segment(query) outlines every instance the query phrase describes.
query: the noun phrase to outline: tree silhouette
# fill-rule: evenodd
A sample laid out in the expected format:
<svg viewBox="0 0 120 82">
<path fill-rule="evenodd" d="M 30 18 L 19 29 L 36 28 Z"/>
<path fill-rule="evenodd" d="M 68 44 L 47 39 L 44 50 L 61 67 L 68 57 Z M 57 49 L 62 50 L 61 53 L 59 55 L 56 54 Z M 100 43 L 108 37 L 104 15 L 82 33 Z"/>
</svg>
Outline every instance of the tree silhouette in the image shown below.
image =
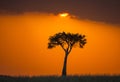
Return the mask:
<svg viewBox="0 0 120 82">
<path fill-rule="evenodd" d="M 77 33 L 77 34 L 68 33 L 62 32 L 63 33 L 58 33 L 50 37 L 49 38 L 48 48 L 50 49 L 56 47 L 57 46 L 61 46 L 65 53 L 64 63 L 62 71 L 62 76 L 66 76 L 66 72 L 67 58 L 73 47 L 74 46 L 76 45 L 74 44 L 79 44 L 79 47 L 82 48 L 83 48 L 83 47 L 86 43 L 85 35 L 81 35 Z"/>
</svg>

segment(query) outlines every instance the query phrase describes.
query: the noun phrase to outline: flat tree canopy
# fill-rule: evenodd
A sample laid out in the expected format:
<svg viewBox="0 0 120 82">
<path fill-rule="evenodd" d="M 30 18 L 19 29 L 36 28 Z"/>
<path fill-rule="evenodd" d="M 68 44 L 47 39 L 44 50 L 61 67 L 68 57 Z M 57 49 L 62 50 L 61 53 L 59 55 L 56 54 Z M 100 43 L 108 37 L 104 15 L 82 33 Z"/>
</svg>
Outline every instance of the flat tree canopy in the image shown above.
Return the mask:
<svg viewBox="0 0 120 82">
<path fill-rule="evenodd" d="M 75 45 L 75 44 L 79 45 L 80 48 L 84 48 L 83 47 L 86 43 L 85 35 L 81 35 L 77 33 L 75 34 L 71 33 L 67 33 L 63 32 L 62 33 L 58 33 L 50 37 L 49 40 L 48 47 L 49 49 L 53 48 L 57 46 L 61 46 L 65 53 L 64 63 L 62 72 L 62 76 L 66 76 L 66 72 L 67 58 L 72 49 Z"/>
</svg>

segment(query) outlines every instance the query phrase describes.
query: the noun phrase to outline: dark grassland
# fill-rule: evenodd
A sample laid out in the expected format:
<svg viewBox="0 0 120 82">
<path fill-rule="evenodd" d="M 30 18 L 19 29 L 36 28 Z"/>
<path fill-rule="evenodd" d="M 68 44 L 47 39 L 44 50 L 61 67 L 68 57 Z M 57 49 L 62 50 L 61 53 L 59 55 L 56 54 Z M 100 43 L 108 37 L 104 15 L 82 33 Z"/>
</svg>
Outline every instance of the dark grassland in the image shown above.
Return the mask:
<svg viewBox="0 0 120 82">
<path fill-rule="evenodd" d="M 66 76 L 68 77 L 60 76 L 62 77 L 56 76 L 37 76 L 33 77 L 21 76 L 17 77 L 7 76 L 0 75 L 0 82 L 120 82 L 120 76 L 105 76 L 107 75 L 101 76 Z"/>
</svg>

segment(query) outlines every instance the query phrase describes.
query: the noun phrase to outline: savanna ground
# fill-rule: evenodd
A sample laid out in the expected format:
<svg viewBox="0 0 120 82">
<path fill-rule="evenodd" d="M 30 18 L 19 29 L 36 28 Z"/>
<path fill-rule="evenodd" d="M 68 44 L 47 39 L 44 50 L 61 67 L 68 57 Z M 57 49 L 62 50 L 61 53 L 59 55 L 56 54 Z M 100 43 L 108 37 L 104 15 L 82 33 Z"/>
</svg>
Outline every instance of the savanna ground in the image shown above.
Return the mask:
<svg viewBox="0 0 120 82">
<path fill-rule="evenodd" d="M 118 76 L 106 76 L 108 75 L 100 76 L 92 76 L 88 75 L 84 76 L 65 76 L 67 77 L 61 76 L 62 77 L 58 76 L 34 76 L 36 77 L 32 76 L 34 77 L 22 76 L 20 76 L 16 77 L 18 76 L 14 77 L 10 76 L 5 76 L 1 75 L 0 78 L 0 82 L 120 82 L 120 75 Z"/>
</svg>

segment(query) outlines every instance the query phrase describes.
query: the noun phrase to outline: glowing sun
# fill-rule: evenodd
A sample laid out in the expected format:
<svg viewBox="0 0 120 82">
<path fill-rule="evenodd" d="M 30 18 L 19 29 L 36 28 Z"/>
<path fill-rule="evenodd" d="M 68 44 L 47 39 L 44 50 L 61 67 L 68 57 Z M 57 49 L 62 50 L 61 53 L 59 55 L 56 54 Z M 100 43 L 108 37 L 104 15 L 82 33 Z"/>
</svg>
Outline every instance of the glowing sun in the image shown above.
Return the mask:
<svg viewBox="0 0 120 82">
<path fill-rule="evenodd" d="M 70 14 L 66 13 L 60 13 L 59 15 L 62 17 L 66 17 Z"/>
</svg>

